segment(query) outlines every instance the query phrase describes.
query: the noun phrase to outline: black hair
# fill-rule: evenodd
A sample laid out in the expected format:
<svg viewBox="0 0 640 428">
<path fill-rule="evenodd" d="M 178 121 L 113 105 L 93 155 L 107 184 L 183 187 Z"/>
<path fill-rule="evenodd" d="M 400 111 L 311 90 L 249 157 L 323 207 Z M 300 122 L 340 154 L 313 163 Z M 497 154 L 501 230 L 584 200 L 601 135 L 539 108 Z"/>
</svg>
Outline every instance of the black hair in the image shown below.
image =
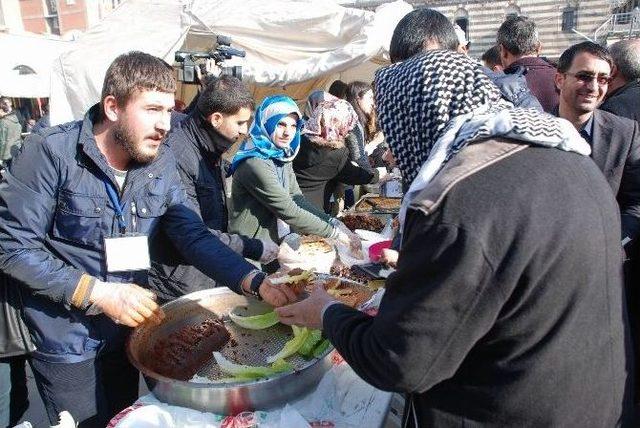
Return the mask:
<svg viewBox="0 0 640 428">
<path fill-rule="evenodd" d="M 449 19 L 441 13 L 435 10 L 423 7 L 414 10 L 406 15 L 400 20 L 395 29 L 392 37 L 389 50 L 391 62 L 393 63 L 405 60 L 415 55 L 424 51 L 425 46 L 429 43 L 437 44 L 440 49 L 447 50 L 456 51 L 459 45 L 459 41 L 453 25 Z"/>
<path fill-rule="evenodd" d="M 481 60 L 486 63 L 488 67 L 492 67 L 497 65 L 501 65 L 500 49 L 498 45 L 495 45 L 483 53 Z"/>
<path fill-rule="evenodd" d="M 558 62 L 557 71 L 561 73 L 566 73 L 571 67 L 574 59 L 578 54 L 586 52 L 607 62 L 611 66 L 613 65 L 613 61 L 608 49 L 596 43 L 588 41 L 586 41 L 571 46 L 562 53 Z"/>
<path fill-rule="evenodd" d="M 345 99 L 347 90 L 347 84 L 341 80 L 335 80 L 330 86 L 327 92 L 336 97 L 341 99 Z"/>
<path fill-rule="evenodd" d="M 205 118 L 215 112 L 226 114 L 235 114 L 243 107 L 253 111 L 255 105 L 253 97 L 245 85 L 238 78 L 226 75 L 208 80 L 206 85 L 199 97 L 197 103 L 197 108 Z"/>
</svg>

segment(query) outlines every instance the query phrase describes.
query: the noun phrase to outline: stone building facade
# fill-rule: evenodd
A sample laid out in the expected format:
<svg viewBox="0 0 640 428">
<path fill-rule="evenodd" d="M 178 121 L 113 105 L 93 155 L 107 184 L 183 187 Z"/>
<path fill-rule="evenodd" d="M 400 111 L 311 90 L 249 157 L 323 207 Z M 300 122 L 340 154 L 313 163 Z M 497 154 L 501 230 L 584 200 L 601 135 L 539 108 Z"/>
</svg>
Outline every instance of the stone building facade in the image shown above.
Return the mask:
<svg viewBox="0 0 640 428">
<path fill-rule="evenodd" d="M 589 39 L 593 39 L 596 32 L 610 18 L 616 4 L 629 2 L 612 0 L 505 0 L 489 1 L 467 0 L 404 0 L 416 7 L 425 6 L 439 11 L 465 29 L 471 42 L 470 55 L 477 58 L 495 43 L 496 33 L 502 22 L 510 15 L 523 15 L 534 19 L 538 25 L 542 48 L 541 55 L 551 58 L 556 58 L 570 45 Z M 372 10 L 386 1 L 366 0 L 362 1 L 340 1 L 345 6 L 356 7 Z"/>
</svg>

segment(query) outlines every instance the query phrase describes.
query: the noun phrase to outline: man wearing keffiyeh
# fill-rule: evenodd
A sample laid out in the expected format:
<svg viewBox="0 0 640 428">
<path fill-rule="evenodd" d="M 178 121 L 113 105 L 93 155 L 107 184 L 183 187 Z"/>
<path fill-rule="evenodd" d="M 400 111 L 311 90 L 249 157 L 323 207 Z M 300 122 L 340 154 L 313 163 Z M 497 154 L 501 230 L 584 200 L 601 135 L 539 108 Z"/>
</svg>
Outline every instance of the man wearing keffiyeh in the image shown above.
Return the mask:
<svg viewBox="0 0 640 428">
<path fill-rule="evenodd" d="M 569 426 L 594 427 L 627 425 L 631 402 L 629 387 L 632 372 L 622 293 L 620 227 L 615 200 L 604 178 L 588 156 L 588 145 L 567 122 L 535 111 L 518 109 L 498 99 L 500 94 L 475 62 L 455 52 L 433 51 L 382 69 L 376 75 L 376 98 L 380 123 L 409 188 L 403 204 L 403 240 L 396 272 L 389 277 L 377 317 L 371 317 L 336 302 L 322 290 L 315 290 L 307 300 L 276 310 L 282 322 L 319 328 L 361 378 L 381 389 L 406 393 L 405 426 L 419 427 L 480 426 Z"/>
</svg>

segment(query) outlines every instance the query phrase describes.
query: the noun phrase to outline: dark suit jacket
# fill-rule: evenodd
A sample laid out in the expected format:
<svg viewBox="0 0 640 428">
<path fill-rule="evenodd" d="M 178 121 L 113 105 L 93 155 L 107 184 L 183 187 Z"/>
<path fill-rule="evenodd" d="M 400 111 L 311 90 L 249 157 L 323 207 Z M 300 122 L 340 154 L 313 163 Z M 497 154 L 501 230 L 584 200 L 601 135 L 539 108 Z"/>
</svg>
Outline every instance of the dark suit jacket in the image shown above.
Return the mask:
<svg viewBox="0 0 640 428">
<path fill-rule="evenodd" d="M 637 122 L 600 110 L 595 110 L 592 137 L 592 158 L 603 173 L 617 198 L 621 212 L 623 237 L 635 238 L 640 230 L 640 130 Z"/>
<path fill-rule="evenodd" d="M 640 122 L 640 81 L 632 81 L 610 94 L 600 107 L 600 109 L 607 111 L 620 116 L 635 120 Z"/>
</svg>

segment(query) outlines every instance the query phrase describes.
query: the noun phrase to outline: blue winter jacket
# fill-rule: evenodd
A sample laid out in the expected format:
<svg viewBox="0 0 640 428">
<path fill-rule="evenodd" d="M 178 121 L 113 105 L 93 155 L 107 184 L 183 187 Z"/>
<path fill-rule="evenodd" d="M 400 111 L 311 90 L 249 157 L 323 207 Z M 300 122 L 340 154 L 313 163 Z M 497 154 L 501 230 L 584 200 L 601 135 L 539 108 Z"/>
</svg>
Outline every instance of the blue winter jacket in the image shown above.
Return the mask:
<svg viewBox="0 0 640 428">
<path fill-rule="evenodd" d="M 543 107 L 530 90 L 524 77 L 525 71 L 524 67 L 520 67 L 510 74 L 506 74 L 502 72 L 495 72 L 484 66 L 483 70 L 487 75 L 500 90 L 503 98 L 512 103 L 515 107 L 528 108 L 532 108 L 543 112 Z"/>
<path fill-rule="evenodd" d="M 93 133 L 93 118 L 98 106 L 94 106 L 82 120 L 50 128 L 29 138 L 0 184 L 0 268 L 22 285 L 25 319 L 37 348 L 35 357 L 49 361 L 76 362 L 92 358 L 99 352 L 121 349 L 128 329 L 114 323 L 104 315 L 88 316 L 71 305 L 71 298 L 82 275 L 88 274 L 103 281 L 147 285 L 147 271 L 107 273 L 103 247 L 104 237 L 116 236 L 118 229 L 114 208 L 107 195 L 104 176 L 115 186 L 115 178 L 98 148 Z M 164 144 L 154 162 L 130 168 L 121 197 L 128 232 L 135 232 L 153 237 L 161 228 L 186 260 L 218 282 L 238 291 L 243 278 L 255 268 L 212 235 L 187 200 L 171 150 Z"/>
</svg>

